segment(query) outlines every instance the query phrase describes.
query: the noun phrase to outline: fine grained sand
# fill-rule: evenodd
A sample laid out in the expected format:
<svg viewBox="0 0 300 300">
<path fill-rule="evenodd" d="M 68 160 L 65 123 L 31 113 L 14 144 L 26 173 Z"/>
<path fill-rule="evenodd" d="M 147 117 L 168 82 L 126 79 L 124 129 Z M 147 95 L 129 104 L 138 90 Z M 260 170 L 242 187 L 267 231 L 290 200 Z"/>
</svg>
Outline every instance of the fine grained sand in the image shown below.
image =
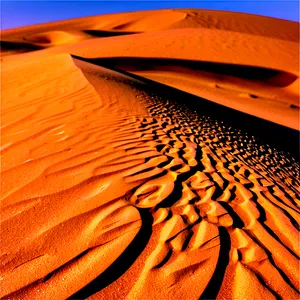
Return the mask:
<svg viewBox="0 0 300 300">
<path fill-rule="evenodd" d="M 214 299 L 299 299 L 299 201 L 300 189 L 299 164 L 291 154 L 280 150 L 298 146 L 287 138 L 296 134 L 299 127 L 299 89 L 298 24 L 276 19 L 227 12 L 192 10 L 164 10 L 92 17 L 26 27 L 2 32 L 1 83 L 1 280 L 0 296 L 4 299 Z M 265 131 L 266 140 L 258 138 Z M 216 103 L 213 107 L 204 98 Z M 164 85 L 182 90 L 177 92 Z"/>
</svg>

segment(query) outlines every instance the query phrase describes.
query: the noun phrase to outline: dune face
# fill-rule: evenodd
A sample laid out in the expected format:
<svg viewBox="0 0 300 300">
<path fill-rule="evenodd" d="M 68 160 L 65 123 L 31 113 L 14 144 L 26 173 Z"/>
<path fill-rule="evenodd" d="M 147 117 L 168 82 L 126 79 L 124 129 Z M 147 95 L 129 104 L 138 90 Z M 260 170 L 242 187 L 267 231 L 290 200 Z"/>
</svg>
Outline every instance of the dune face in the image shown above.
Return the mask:
<svg viewBox="0 0 300 300">
<path fill-rule="evenodd" d="M 49 31 L 51 32 L 46 32 L 39 34 L 35 34 L 24 37 L 24 41 L 25 40 L 35 45 L 47 47 L 48 46 L 55 46 L 63 44 L 66 44 L 78 41 L 80 38 L 80 36 L 73 35 L 69 33 L 62 31 Z"/>
<path fill-rule="evenodd" d="M 1 57 L 1 234 L 1 267 L 0 299 L 276 299 L 299 299 L 299 228 L 300 168 L 298 160 L 299 128 L 299 90 L 298 23 L 250 15 L 198 10 L 163 10 L 91 17 L 8 30 L 2 33 Z"/>
<path fill-rule="evenodd" d="M 32 26 L 4 31 L 2 35 L 3 46 L 2 51 L 3 60 L 16 60 L 20 57 L 12 54 L 28 52 L 28 60 L 35 56 L 35 50 L 45 49 L 39 52 L 42 57 L 60 53 L 67 53 L 86 58 L 108 60 L 102 62 L 105 66 L 119 68 L 190 93 L 255 116 L 299 130 L 299 106 L 299 24 L 287 21 L 250 15 L 216 11 L 186 10 L 163 10 L 91 17 Z M 249 73 L 250 77 L 240 76 Z M 145 63 L 152 58 L 152 63 Z M 224 73 L 224 69 L 231 70 Z"/>
</svg>

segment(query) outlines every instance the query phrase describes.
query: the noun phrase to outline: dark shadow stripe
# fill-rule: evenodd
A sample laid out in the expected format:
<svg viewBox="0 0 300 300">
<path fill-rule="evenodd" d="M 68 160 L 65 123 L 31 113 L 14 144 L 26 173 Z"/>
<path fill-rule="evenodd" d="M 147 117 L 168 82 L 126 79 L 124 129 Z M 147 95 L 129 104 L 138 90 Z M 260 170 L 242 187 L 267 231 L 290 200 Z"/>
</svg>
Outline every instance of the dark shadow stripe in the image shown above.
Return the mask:
<svg viewBox="0 0 300 300">
<path fill-rule="evenodd" d="M 284 71 L 262 67 L 224 63 L 220 63 L 194 60 L 164 58 L 125 57 L 96 58 L 90 59 L 90 62 L 111 68 L 116 68 L 128 71 L 159 70 L 172 70 L 179 67 L 189 69 L 195 71 L 201 71 L 210 73 L 221 77 L 224 76 L 229 76 L 244 79 L 263 82 L 268 85 L 272 86 L 283 87 L 287 86 L 294 82 L 298 77 L 292 73 Z M 115 35 L 126 34 L 134 34 L 131 32 L 127 33 L 123 32 L 98 31 L 100 36 L 102 34 L 109 36 L 109 34 Z M 250 97 L 254 98 L 258 96 L 251 94 Z"/>
<path fill-rule="evenodd" d="M 138 209 L 140 213 L 142 220 L 142 226 L 140 230 L 130 245 L 126 249 L 115 261 L 112 265 L 96 278 L 88 284 L 83 288 L 74 294 L 67 299 L 85 299 L 100 291 L 109 285 L 114 282 L 120 277 L 129 269 L 145 248 L 149 241 L 152 233 L 152 228 L 153 218 L 151 214 L 148 210 L 142 209 Z"/>
<path fill-rule="evenodd" d="M 137 34 L 141 32 L 134 32 L 120 31 L 116 31 L 98 30 L 85 30 L 82 32 L 84 32 L 90 35 L 97 37 L 112 37 L 126 35 Z"/>
<path fill-rule="evenodd" d="M 228 231 L 227 233 L 227 229 L 223 227 L 219 227 L 220 244 L 220 248 L 218 261 L 215 270 L 211 279 L 204 291 L 200 297 L 199 300 L 210 299 L 216 299 L 222 284 L 226 269 L 229 262 L 229 253 L 231 245 L 230 237 Z"/>
</svg>

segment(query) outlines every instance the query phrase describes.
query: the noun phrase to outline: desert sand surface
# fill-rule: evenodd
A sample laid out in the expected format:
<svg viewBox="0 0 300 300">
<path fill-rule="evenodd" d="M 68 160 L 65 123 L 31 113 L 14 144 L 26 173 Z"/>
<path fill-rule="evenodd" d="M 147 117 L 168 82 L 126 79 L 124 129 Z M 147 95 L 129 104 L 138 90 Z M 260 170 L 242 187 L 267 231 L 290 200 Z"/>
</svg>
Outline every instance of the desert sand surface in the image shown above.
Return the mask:
<svg viewBox="0 0 300 300">
<path fill-rule="evenodd" d="M 179 9 L 128 13 L 97 16 L 30 26 L 1 32 L 1 246 L 0 299 L 163 299 L 299 299 L 299 229 L 300 213 L 299 118 L 299 23 L 251 15 L 216 11 Z"/>
</svg>

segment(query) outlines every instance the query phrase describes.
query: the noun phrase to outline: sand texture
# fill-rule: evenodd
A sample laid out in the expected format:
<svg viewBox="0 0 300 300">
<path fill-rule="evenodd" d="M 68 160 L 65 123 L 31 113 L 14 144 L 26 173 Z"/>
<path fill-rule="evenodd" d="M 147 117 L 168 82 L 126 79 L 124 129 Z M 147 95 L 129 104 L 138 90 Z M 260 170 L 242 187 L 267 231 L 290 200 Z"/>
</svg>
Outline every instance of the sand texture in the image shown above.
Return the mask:
<svg viewBox="0 0 300 300">
<path fill-rule="evenodd" d="M 1 37 L 1 214 L 0 299 L 117 299 L 142 300 L 251 299 L 299 299 L 299 238 L 300 204 L 299 126 L 299 24 L 271 18 L 217 11 L 187 10 L 163 10 L 91 17 L 38 25 L 3 31 Z"/>
</svg>

